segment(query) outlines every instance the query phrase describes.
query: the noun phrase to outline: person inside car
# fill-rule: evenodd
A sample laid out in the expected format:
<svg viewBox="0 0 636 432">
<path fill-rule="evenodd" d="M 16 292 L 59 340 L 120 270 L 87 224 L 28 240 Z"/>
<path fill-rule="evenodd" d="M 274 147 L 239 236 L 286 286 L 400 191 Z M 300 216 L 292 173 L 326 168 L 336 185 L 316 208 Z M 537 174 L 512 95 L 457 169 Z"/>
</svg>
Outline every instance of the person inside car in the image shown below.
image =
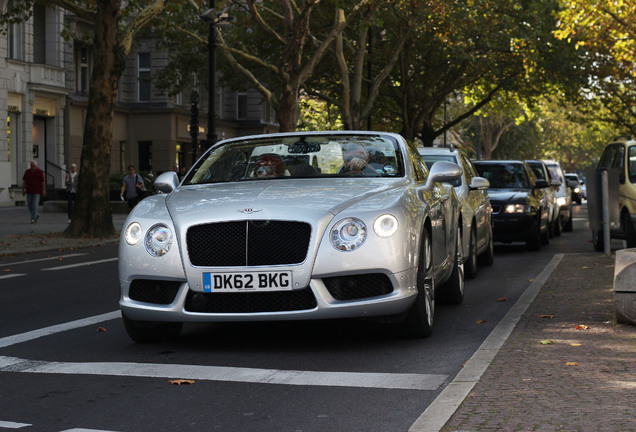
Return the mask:
<svg viewBox="0 0 636 432">
<path fill-rule="evenodd" d="M 255 166 L 253 175 L 260 178 L 271 177 L 279 177 L 284 176 L 286 172 L 285 165 L 280 156 L 271 153 L 267 153 L 260 156 L 257 161 Z"/>
<path fill-rule="evenodd" d="M 340 170 L 340 174 L 348 174 L 370 176 L 378 176 L 379 174 L 373 167 L 369 165 L 369 154 L 363 146 L 359 144 L 352 144 L 343 148 L 343 165 Z"/>
</svg>

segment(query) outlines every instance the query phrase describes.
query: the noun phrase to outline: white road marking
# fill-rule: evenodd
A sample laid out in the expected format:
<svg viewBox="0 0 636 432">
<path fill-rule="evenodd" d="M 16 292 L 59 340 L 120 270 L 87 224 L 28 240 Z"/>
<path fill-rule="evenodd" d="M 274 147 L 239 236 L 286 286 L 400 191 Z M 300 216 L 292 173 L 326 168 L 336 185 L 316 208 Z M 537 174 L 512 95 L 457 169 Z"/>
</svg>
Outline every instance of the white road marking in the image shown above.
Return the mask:
<svg viewBox="0 0 636 432">
<path fill-rule="evenodd" d="M 32 426 L 31 424 L 18 423 L 14 422 L 2 421 L 0 419 L 0 428 L 13 429 L 18 429 L 20 428 Z"/>
<path fill-rule="evenodd" d="M 8 371 L 34 373 L 81 375 L 99 375 L 188 379 L 206 381 L 244 382 L 268 384 L 300 385 L 421 390 L 433 391 L 438 389 L 448 380 L 448 375 L 438 374 L 408 374 L 309 371 L 227 367 L 168 364 L 155 364 L 112 362 L 91 362 L 85 363 L 37 361 L 12 357 L 0 356 L 0 371 Z M 119 310 L 108 313 L 11 336 L 0 339 L 0 348 L 5 347 L 61 332 L 121 317 Z"/>
<path fill-rule="evenodd" d="M 86 253 L 77 253 L 73 254 L 60 255 L 58 256 L 38 259 L 28 260 L 12 263 L 3 263 L 2 266 L 6 267 L 11 266 L 27 264 L 46 261 L 64 259 L 78 257 L 83 256 L 88 254 Z"/>
<path fill-rule="evenodd" d="M 0 348 L 1 348 L 28 341 L 53 334 L 78 328 L 113 319 L 120 318 L 121 315 L 119 310 L 66 323 L 52 326 L 24 333 L 12 336 L 5 337 L 0 339 Z"/>
<path fill-rule="evenodd" d="M 113 432 L 115 431 L 98 430 L 92 429 L 78 428 L 74 428 L 72 429 L 68 429 L 60 432 Z"/>
<path fill-rule="evenodd" d="M 79 267 L 88 266 L 96 264 L 104 263 L 109 262 L 116 261 L 119 259 L 117 257 L 113 258 L 112 258 L 100 260 L 81 263 L 61 266 L 42 269 L 42 271 L 51 271 L 64 270 L 66 269 Z"/>
<path fill-rule="evenodd" d="M 98 375 L 176 379 L 188 379 L 198 381 L 213 381 L 311 386 L 349 387 L 417 390 L 433 391 L 439 389 L 447 379 L 448 375 L 434 374 L 365 373 L 287 370 L 172 364 L 133 363 L 113 362 L 44 362 L 28 360 L 12 357 L 0 357 L 0 370 L 28 373 L 77 375 Z"/>
<path fill-rule="evenodd" d="M 28 274 L 24 274 L 16 273 L 14 274 L 7 274 L 0 276 L 0 279 L 7 279 L 17 277 L 25 276 Z"/>
</svg>

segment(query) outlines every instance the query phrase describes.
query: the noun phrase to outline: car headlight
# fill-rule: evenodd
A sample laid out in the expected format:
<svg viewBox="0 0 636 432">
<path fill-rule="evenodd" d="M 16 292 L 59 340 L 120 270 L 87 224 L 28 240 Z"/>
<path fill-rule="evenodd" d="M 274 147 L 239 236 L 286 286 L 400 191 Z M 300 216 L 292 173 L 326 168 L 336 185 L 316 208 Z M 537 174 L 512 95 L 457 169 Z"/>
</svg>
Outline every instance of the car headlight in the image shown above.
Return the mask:
<svg viewBox="0 0 636 432">
<path fill-rule="evenodd" d="M 170 249 L 173 236 L 170 228 L 162 224 L 157 224 L 148 231 L 145 238 L 145 243 L 146 249 L 150 255 L 157 257 L 165 255 Z"/>
<path fill-rule="evenodd" d="M 558 197 L 557 200 L 557 204 L 560 206 L 565 206 L 567 202 L 566 198 L 564 197 Z"/>
<path fill-rule="evenodd" d="M 330 233 L 330 240 L 333 247 L 342 251 L 352 251 L 360 247 L 366 239 L 367 235 L 367 228 L 364 222 L 357 218 L 345 218 L 335 224 Z"/>
<path fill-rule="evenodd" d="M 506 213 L 523 213 L 527 210 L 525 209 L 527 208 L 525 204 L 507 204 L 504 209 L 505 214 Z"/>
<path fill-rule="evenodd" d="M 137 222 L 133 222 L 126 228 L 125 233 L 125 238 L 126 242 L 130 245 L 136 245 L 141 238 L 142 232 L 141 225 Z"/>
<path fill-rule="evenodd" d="M 580 188 L 576 187 L 574 190 L 575 193 L 580 193 Z"/>
<path fill-rule="evenodd" d="M 398 227 L 398 221 L 396 217 L 389 214 L 385 214 L 378 217 L 375 221 L 373 227 L 375 232 L 379 237 L 386 238 L 392 236 L 397 231 Z"/>
</svg>

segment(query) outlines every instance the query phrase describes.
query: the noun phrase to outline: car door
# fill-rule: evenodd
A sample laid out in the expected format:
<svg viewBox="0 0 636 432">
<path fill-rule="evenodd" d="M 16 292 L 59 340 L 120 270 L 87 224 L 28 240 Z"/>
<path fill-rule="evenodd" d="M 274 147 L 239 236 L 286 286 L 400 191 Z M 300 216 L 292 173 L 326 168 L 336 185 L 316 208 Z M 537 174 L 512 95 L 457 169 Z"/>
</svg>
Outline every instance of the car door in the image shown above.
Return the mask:
<svg viewBox="0 0 636 432">
<path fill-rule="evenodd" d="M 451 196 L 444 186 L 436 182 L 430 190 L 423 190 L 423 197 L 428 203 L 430 208 L 429 213 L 432 229 L 431 236 L 433 256 L 433 263 L 436 275 L 443 267 L 448 254 L 448 235 L 447 222 L 445 218 L 445 206 Z M 425 182 L 428 174 L 428 170 L 422 159 L 417 151 L 410 148 L 410 157 L 416 179 L 422 186 Z"/>
<path fill-rule="evenodd" d="M 477 250 L 480 251 L 488 241 L 489 237 L 490 223 L 490 204 L 487 190 L 471 189 L 469 186 L 468 201 L 473 211 L 475 222 L 475 230 L 477 241 Z M 461 154 L 461 164 L 465 174 L 467 184 L 470 186 L 473 178 L 479 176 L 468 156 Z"/>
</svg>

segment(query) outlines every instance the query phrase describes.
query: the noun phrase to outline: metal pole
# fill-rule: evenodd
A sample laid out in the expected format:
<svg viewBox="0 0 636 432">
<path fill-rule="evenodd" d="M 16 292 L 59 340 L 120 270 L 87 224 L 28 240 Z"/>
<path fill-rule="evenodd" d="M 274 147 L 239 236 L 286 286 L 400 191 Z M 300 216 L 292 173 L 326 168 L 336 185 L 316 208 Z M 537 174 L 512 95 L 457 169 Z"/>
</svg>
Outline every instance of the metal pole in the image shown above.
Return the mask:
<svg viewBox="0 0 636 432">
<path fill-rule="evenodd" d="M 602 227 L 603 231 L 604 251 L 604 255 L 610 255 L 610 228 L 609 203 L 608 192 L 609 188 L 608 185 L 608 173 L 606 169 L 601 172 L 601 185 L 602 207 Z"/>
<path fill-rule="evenodd" d="M 192 150 L 192 166 L 196 162 L 197 156 L 198 137 L 199 119 L 199 111 L 198 106 L 199 100 L 199 96 L 197 90 L 193 90 L 190 95 L 191 109 L 191 115 L 190 130 Z"/>
<path fill-rule="evenodd" d="M 209 24 L 209 36 L 208 40 L 209 58 L 209 104 L 208 121 L 207 144 L 208 148 L 217 142 L 216 125 L 216 54 L 216 40 L 215 27 L 217 16 L 216 18 L 216 10 L 213 17 Z M 215 7 L 216 0 L 209 0 L 209 7 L 215 11 Z"/>
</svg>

